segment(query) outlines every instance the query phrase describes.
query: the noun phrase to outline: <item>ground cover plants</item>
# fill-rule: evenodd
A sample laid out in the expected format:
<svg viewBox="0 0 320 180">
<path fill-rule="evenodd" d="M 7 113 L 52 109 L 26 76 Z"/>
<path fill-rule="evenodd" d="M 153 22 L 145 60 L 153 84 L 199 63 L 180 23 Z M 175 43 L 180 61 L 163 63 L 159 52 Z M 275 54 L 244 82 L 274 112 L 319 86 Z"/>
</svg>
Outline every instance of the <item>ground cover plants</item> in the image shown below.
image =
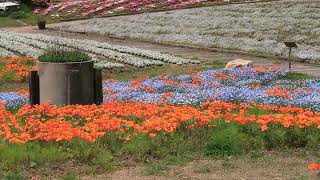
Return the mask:
<svg viewBox="0 0 320 180">
<path fill-rule="evenodd" d="M 238 50 L 266 55 L 274 55 L 283 57 L 287 57 L 288 51 L 282 41 L 294 41 L 298 43 L 298 49 L 293 49 L 293 57 L 305 62 L 316 63 L 320 63 L 319 34 L 319 3 L 315 0 L 285 0 L 265 3 L 258 3 L 242 5 L 234 5 L 198 8 L 165 12 L 118 17 L 100 18 L 74 22 L 63 23 L 56 26 L 59 30 L 82 32 L 92 32 L 121 37 L 126 37 L 170 44 L 177 44 L 190 45 L 200 47 L 208 47 Z"/>
<path fill-rule="evenodd" d="M 175 56 L 165 53 L 106 43 L 100 34 L 129 37 L 164 43 L 176 43 L 201 47 L 215 47 L 283 56 L 287 53 L 281 41 L 286 40 L 298 41 L 299 48 L 294 50 L 293 57 L 313 64 L 319 61 L 318 15 L 319 3 L 315 0 L 287 0 L 266 3 L 212 7 L 184 10 L 176 9 L 197 6 L 204 6 L 225 3 L 244 2 L 240 0 L 222 1 L 190 0 L 133 0 L 105 1 L 97 0 L 69 1 L 49 3 L 45 0 L 22 0 L 42 6 L 48 4 L 48 8 L 37 8 L 33 13 L 54 18 L 88 18 L 96 16 L 108 16 L 168 9 L 175 10 L 159 13 L 151 13 L 135 16 L 63 23 L 56 26 L 59 30 L 84 32 L 94 36 L 87 39 L 85 35 L 71 36 L 85 39 L 73 39 L 64 36 L 71 33 L 54 32 L 55 36 L 43 35 L 57 29 L 43 30 L 44 34 L 23 33 L 0 31 L 0 179 L 125 179 L 129 177 L 133 179 L 225 179 L 318 179 L 320 175 L 320 81 L 319 76 L 312 76 L 288 71 L 279 67 L 269 66 L 242 67 L 232 70 L 221 69 L 226 65 L 217 60 L 225 61 L 231 58 L 249 57 L 235 54 L 210 53 L 199 56 L 180 47 L 171 51 L 182 56 Z M 98 105 L 72 105 L 60 106 L 47 103 L 29 106 L 28 75 L 30 69 L 35 69 L 36 61 L 47 62 L 54 58 L 58 63 L 73 60 L 81 61 L 94 60 L 96 68 L 103 68 L 103 103 Z M 27 17 L 14 22 L 22 23 L 26 22 Z M 132 41 L 120 41 L 120 45 Z M 156 46 L 149 49 L 164 49 Z M 9 22 L 0 20 L 6 26 Z M 277 64 L 271 61 L 263 64 Z M 31 32 L 26 28 L 20 30 Z M 119 42 L 113 38 L 112 42 Z"/>
<path fill-rule="evenodd" d="M 192 60 L 179 57 L 167 54 L 154 51 L 140 49 L 123 46 L 112 45 L 107 43 L 103 43 L 95 41 L 89 40 L 70 39 L 56 36 L 49 36 L 41 34 L 16 33 L 8 32 L 0 32 L 0 47 L 4 48 L 3 55 L 8 54 L 8 51 L 14 53 L 18 55 L 29 55 L 34 57 L 38 57 L 42 55 L 46 49 L 53 45 L 62 47 L 67 50 L 76 50 L 86 52 L 93 60 L 97 62 L 96 65 L 101 68 L 111 69 L 112 68 L 122 68 L 125 64 L 137 67 L 142 67 L 156 65 L 162 65 L 166 63 L 177 64 L 199 63 L 199 60 Z"/>
<path fill-rule="evenodd" d="M 257 104 L 301 107 L 318 112 L 320 111 L 320 82 L 319 78 L 305 77 L 300 75 L 301 79 L 290 79 L 290 77 L 295 77 L 295 74 L 291 74 L 287 71 L 276 67 L 266 68 L 261 66 L 256 68 L 246 68 L 229 71 L 221 69 L 195 72 L 188 75 L 173 76 L 169 75 L 163 75 L 150 78 L 146 77 L 141 77 L 135 80 L 125 81 L 107 80 L 103 83 L 104 99 L 105 102 L 119 102 L 128 100 L 132 100 L 142 102 L 149 102 L 160 103 L 165 101 L 169 103 L 190 105 L 213 100 L 219 100 L 227 102 L 231 102 Z M 9 104 L 22 106 L 25 102 L 26 96 L 17 94 L 18 96 L 8 97 L 4 100 Z"/>
<path fill-rule="evenodd" d="M 129 0 L 113 1 L 109 0 L 105 1 L 97 0 L 84 0 L 80 1 L 68 1 L 48 3 L 48 8 L 43 8 L 39 7 L 34 10 L 34 14 L 40 14 L 45 16 L 60 17 L 83 17 L 102 16 L 106 16 L 124 14 L 128 14 L 140 12 L 146 12 L 158 10 L 162 10 L 177 9 L 195 6 L 215 5 L 223 3 L 239 3 L 258 2 L 261 0 L 236 0 L 226 1 L 216 0 L 212 1 L 202 0 L 183 0 L 179 1 L 175 0 Z"/>
<path fill-rule="evenodd" d="M 74 167 L 78 170 L 72 170 L 76 175 L 97 174 L 119 169 L 124 166 L 127 158 L 141 165 L 161 161 L 158 166 L 153 165 L 143 171 L 146 176 L 166 172 L 169 166 L 180 163 L 184 164 L 200 157 L 207 158 L 242 157 L 247 154 L 287 149 L 291 151 L 295 149 L 309 152 L 314 159 L 309 160 L 303 165 L 306 173 L 308 168 L 316 173 L 308 174 L 315 177 L 318 170 L 319 156 L 320 122 L 318 98 L 319 94 L 319 79 L 296 74 L 292 76 L 287 72 L 276 67 L 267 68 L 263 67 L 243 68 L 232 71 L 227 71 L 220 69 L 199 71 L 184 75 L 175 76 L 165 75 L 148 78 L 144 77 L 128 81 L 105 80 L 104 85 L 104 97 L 105 103 L 99 106 L 94 105 L 82 106 L 57 106 L 45 104 L 33 106 L 25 105 L 28 101 L 27 95 L 20 92 L 0 92 L 1 107 L 0 132 L 1 145 L 0 156 L 2 166 L 0 166 L 1 175 L 5 178 L 18 174 L 26 178 L 39 177 L 56 178 L 72 176 L 66 172 L 57 170 L 55 166 Z M 13 76 L 34 66 L 35 59 L 30 57 L 2 58 L 2 68 L 13 63 L 17 63 L 7 70 L 11 70 Z M 26 78 L 14 78 L 12 82 L 25 82 Z M 262 99 L 267 99 L 261 102 L 252 97 L 259 97 L 256 93 L 260 93 Z M 234 90 L 239 96 L 227 94 Z M 246 93 L 248 99 L 239 98 L 246 96 L 242 93 Z M 220 88 L 220 92 L 213 91 Z M 297 98 L 304 98 L 301 102 Z"/>
</svg>

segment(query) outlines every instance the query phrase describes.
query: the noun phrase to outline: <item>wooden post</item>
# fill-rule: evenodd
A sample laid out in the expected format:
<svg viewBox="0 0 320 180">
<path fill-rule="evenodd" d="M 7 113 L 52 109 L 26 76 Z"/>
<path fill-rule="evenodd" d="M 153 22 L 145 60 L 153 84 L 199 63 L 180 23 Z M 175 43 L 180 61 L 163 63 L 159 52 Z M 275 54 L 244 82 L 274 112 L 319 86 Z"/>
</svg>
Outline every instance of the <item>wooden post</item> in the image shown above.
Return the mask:
<svg viewBox="0 0 320 180">
<path fill-rule="evenodd" d="M 29 75 L 29 95 L 30 105 L 32 106 L 38 104 L 40 104 L 39 84 L 39 80 L 38 71 L 36 70 L 30 70 Z"/>
<path fill-rule="evenodd" d="M 292 47 L 289 47 L 289 72 L 291 72 L 291 68 L 292 64 L 291 55 Z"/>
<path fill-rule="evenodd" d="M 102 104 L 103 102 L 103 96 L 102 79 L 102 73 L 101 69 L 94 69 L 94 103 L 98 105 Z"/>
</svg>

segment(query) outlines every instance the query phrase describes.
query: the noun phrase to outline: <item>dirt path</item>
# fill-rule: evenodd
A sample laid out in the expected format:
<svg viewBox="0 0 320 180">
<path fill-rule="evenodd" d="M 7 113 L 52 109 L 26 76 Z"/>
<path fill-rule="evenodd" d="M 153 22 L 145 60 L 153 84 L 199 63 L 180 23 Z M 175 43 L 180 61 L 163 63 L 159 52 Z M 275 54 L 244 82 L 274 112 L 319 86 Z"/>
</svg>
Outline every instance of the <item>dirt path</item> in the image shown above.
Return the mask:
<svg viewBox="0 0 320 180">
<path fill-rule="evenodd" d="M 306 179 L 315 180 L 320 178 L 317 172 L 308 171 L 306 167 L 309 162 L 316 157 L 308 157 L 289 153 L 287 154 L 270 152 L 270 153 L 258 158 L 250 158 L 246 157 L 242 158 L 234 158 L 234 157 L 223 159 L 213 160 L 215 159 L 201 159 L 182 165 L 169 166 L 167 170 L 161 171 L 155 171 L 155 174 L 147 176 L 143 175 L 146 167 L 136 166 L 138 167 L 128 167 L 110 174 L 82 177 L 84 180 L 95 179 L 99 180 L 101 179 L 124 180 L 128 179 L 137 180 L 168 180 L 166 179 L 175 180 L 214 180 L 218 179 L 225 180 L 240 180 L 244 179 L 253 180 L 264 180 L 275 179 L 279 180 L 290 179 Z"/>
<path fill-rule="evenodd" d="M 280 59 L 267 58 L 263 57 L 257 57 L 255 56 L 228 52 L 228 53 L 214 51 L 212 50 L 207 50 L 191 48 L 172 45 L 166 45 L 124 38 L 119 38 L 109 37 L 98 35 L 91 35 L 76 33 L 64 32 L 51 28 L 52 26 L 50 24 L 46 30 L 39 31 L 36 26 L 27 26 L 15 28 L 0 28 L 0 30 L 29 33 L 43 33 L 43 34 L 60 36 L 68 38 L 86 39 L 95 40 L 101 42 L 105 42 L 116 45 L 121 45 L 140 48 L 143 49 L 153 50 L 167 53 L 188 58 L 194 58 L 198 59 L 202 61 L 218 61 L 227 62 L 238 58 L 243 59 L 253 60 L 255 65 L 263 65 L 268 66 L 275 65 L 280 66 L 286 68 L 288 67 L 288 62 Z M 320 76 L 320 66 L 313 64 L 306 64 L 294 62 L 293 65 L 293 69 L 294 71 L 316 76 Z"/>
</svg>

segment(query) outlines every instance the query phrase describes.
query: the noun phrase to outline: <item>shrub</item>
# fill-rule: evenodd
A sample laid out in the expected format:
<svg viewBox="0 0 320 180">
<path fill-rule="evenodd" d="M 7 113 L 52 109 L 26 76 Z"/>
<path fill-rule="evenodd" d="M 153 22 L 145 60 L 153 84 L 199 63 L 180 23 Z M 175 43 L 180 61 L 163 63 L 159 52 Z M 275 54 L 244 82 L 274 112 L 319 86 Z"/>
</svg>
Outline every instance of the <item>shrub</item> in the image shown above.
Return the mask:
<svg viewBox="0 0 320 180">
<path fill-rule="evenodd" d="M 38 58 L 39 61 L 42 62 L 63 63 L 72 62 L 83 62 L 91 60 L 91 57 L 84 53 L 77 51 L 50 51 Z"/>
<path fill-rule="evenodd" d="M 8 15 L 9 18 L 14 19 L 22 19 L 26 17 L 26 15 L 24 11 L 15 11 L 17 12 L 13 12 Z"/>
<path fill-rule="evenodd" d="M 264 144 L 264 140 L 261 137 L 257 136 L 249 135 L 240 130 L 238 126 L 230 124 L 227 124 L 229 125 L 217 127 L 213 133 L 212 138 L 208 143 L 206 147 L 206 155 L 221 156 L 240 155 L 245 152 L 249 152 L 253 150 L 259 149 L 263 149 Z"/>
</svg>

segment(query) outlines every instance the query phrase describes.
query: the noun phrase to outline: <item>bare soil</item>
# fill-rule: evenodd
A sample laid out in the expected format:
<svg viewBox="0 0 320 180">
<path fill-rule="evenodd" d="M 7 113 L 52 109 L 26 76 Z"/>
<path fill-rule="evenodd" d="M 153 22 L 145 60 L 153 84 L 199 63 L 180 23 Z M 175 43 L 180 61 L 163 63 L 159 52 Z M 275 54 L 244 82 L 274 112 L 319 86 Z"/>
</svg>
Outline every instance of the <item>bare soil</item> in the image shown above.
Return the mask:
<svg viewBox="0 0 320 180">
<path fill-rule="evenodd" d="M 316 172 L 308 171 L 307 166 L 314 157 L 302 157 L 296 154 L 286 154 L 270 152 L 264 157 L 256 159 L 248 158 L 228 158 L 215 160 L 213 159 L 200 159 L 184 165 L 174 166 L 170 166 L 168 170 L 160 173 L 156 175 L 148 176 L 143 175 L 144 169 L 146 167 L 140 166 L 132 167 L 128 167 L 110 174 L 85 176 L 81 178 L 86 180 L 93 179 L 105 179 L 124 180 L 128 179 L 135 180 L 179 180 L 181 179 L 186 180 L 211 180 L 215 179 L 230 180 L 236 180 L 240 179 L 251 180 L 264 180 L 275 179 L 279 180 L 286 179 L 306 179 L 313 180 L 320 179 L 320 175 Z"/>
</svg>

